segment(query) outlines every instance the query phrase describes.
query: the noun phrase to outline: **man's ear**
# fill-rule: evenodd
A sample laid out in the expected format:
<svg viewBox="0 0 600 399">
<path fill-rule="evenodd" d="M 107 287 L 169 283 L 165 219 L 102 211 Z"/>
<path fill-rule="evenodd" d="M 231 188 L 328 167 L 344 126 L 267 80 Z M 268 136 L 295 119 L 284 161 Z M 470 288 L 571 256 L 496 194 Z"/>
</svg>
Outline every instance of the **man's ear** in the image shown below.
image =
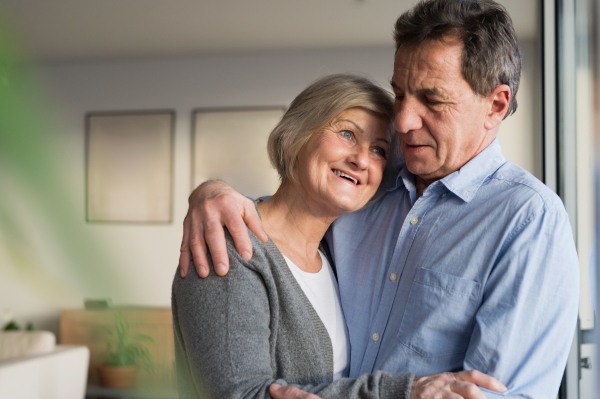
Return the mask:
<svg viewBox="0 0 600 399">
<path fill-rule="evenodd" d="M 511 91 L 508 85 L 502 84 L 496 87 L 487 97 L 489 107 L 487 115 L 486 114 L 484 125 L 487 130 L 491 130 L 497 127 L 503 119 L 507 112 L 509 107 L 511 96 Z"/>
</svg>

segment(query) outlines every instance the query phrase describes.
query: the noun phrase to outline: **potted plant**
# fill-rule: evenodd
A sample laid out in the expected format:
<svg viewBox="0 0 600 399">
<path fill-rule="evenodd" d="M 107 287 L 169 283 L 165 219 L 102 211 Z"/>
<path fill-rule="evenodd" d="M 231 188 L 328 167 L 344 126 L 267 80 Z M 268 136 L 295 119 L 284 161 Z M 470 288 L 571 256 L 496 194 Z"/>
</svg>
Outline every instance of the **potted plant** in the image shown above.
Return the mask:
<svg viewBox="0 0 600 399">
<path fill-rule="evenodd" d="M 144 341 L 154 343 L 153 339 L 150 336 L 142 334 L 131 334 L 129 331 L 129 325 L 121 313 L 115 313 L 115 324 L 114 329 L 106 326 L 105 330 L 108 337 L 107 344 L 107 349 L 104 355 L 104 361 L 98 365 L 101 381 L 104 386 L 116 388 L 125 388 L 132 387 L 135 383 L 135 378 L 137 367 L 141 367 L 149 372 L 153 372 L 153 365 L 152 358 L 147 348 L 143 343 Z"/>
</svg>

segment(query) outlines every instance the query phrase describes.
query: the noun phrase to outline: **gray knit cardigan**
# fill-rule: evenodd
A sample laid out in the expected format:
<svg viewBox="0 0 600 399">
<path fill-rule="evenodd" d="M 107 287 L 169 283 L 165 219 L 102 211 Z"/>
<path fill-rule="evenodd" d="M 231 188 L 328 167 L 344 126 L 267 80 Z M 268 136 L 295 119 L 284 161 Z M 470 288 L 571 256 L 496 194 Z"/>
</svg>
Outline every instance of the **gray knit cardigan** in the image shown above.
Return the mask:
<svg viewBox="0 0 600 399">
<path fill-rule="evenodd" d="M 325 327 L 289 269 L 282 255 L 270 239 L 265 245 L 249 231 L 253 246 L 253 258 L 248 262 L 237 254 L 231 236 L 226 232 L 227 247 L 230 260 L 229 273 L 223 277 L 216 276 L 212 267 L 208 278 L 200 279 L 191 264 L 189 276 L 182 280 L 176 272 L 172 290 L 172 302 L 177 378 L 180 398 L 270 398 L 268 387 L 275 382 L 284 385 L 292 385 L 325 398 L 382 398 L 409 399 L 410 389 L 414 374 L 397 374 L 379 371 L 372 375 L 363 375 L 357 379 L 343 378 L 332 382 L 333 366 L 333 352 L 330 338 Z"/>
</svg>

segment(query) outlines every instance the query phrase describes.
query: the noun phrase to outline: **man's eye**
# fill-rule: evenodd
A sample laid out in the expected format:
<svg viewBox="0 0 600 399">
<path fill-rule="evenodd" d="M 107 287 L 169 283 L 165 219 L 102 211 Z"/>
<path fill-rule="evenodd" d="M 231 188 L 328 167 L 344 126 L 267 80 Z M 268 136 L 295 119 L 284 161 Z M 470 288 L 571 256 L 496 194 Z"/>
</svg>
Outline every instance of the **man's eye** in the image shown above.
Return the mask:
<svg viewBox="0 0 600 399">
<path fill-rule="evenodd" d="M 428 98 L 426 97 L 425 99 L 427 103 L 427 104 L 431 105 L 435 105 L 440 104 L 440 102 L 433 99 Z"/>
</svg>

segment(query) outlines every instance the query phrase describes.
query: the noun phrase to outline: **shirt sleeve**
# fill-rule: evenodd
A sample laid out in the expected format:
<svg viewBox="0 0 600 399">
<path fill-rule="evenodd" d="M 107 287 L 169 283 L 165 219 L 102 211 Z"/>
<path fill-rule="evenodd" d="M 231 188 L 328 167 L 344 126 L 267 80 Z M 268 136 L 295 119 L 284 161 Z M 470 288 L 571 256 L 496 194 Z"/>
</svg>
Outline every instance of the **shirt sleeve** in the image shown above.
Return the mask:
<svg viewBox="0 0 600 399">
<path fill-rule="evenodd" d="M 487 398 L 511 397 L 548 399 L 556 396 L 572 342 L 578 313 L 579 289 L 579 265 L 568 217 L 563 210 L 545 210 L 531 215 L 507 237 L 500 251 L 484 289 L 482 303 L 476 315 L 474 327 L 464 363 L 464 369 L 475 369 L 494 376 L 507 386 L 508 390 L 502 394 L 485 390 Z"/>
<path fill-rule="evenodd" d="M 286 381 L 274 379 L 269 338 L 271 333 L 272 325 L 268 295 L 264 280 L 259 273 L 236 263 L 230 258 L 230 272 L 222 278 L 212 274 L 206 279 L 199 279 L 191 265 L 189 275 L 183 280 L 177 272 L 173 285 L 172 303 L 178 385 L 180 398 L 271 398 L 268 392 L 269 386 L 275 382 L 284 385 L 290 385 Z M 322 398 L 380 398 L 409 399 L 413 374 L 378 372 L 372 375 L 364 375 L 357 379 L 340 379 L 329 384 L 311 385 L 294 385 L 304 391 L 317 394 Z"/>
</svg>

